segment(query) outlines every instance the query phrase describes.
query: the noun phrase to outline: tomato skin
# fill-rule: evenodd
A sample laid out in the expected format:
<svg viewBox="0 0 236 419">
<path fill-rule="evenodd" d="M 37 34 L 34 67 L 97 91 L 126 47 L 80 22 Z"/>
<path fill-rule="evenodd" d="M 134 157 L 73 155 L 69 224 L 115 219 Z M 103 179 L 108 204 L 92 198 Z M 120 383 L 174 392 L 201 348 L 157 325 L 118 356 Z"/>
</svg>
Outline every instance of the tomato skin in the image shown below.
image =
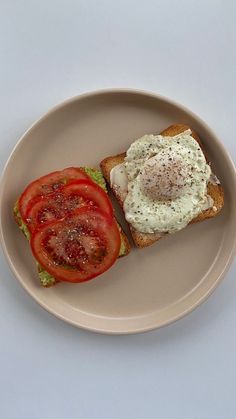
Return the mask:
<svg viewBox="0 0 236 419">
<path fill-rule="evenodd" d="M 32 182 L 28 185 L 22 194 L 19 200 L 19 208 L 22 219 L 27 223 L 26 217 L 29 207 L 31 200 L 36 198 L 39 196 L 45 196 L 59 190 L 67 183 L 76 179 L 86 180 L 92 182 L 88 175 L 82 170 L 78 168 L 69 167 L 61 171 L 56 171 L 49 174 L 45 176 L 43 176 Z"/>
<path fill-rule="evenodd" d="M 43 225 L 43 224 L 64 218 L 65 214 L 58 207 L 54 199 L 54 194 L 46 196 L 40 196 L 33 199 L 26 213 L 26 218 L 27 226 L 31 233 L 36 229 Z"/>
<path fill-rule="evenodd" d="M 66 199 L 72 198 L 74 193 L 80 195 L 85 201 L 89 201 L 94 202 L 94 204 L 104 212 L 112 217 L 114 213 L 112 205 L 110 200 L 106 192 L 98 185 L 94 182 L 89 182 L 82 180 L 76 180 L 71 182 L 63 188 L 62 192 Z"/>
<path fill-rule="evenodd" d="M 59 221 L 50 222 L 35 231 L 32 235 L 30 244 L 33 254 L 43 268 L 58 280 L 68 282 L 74 282 L 74 283 L 87 281 L 101 274 L 111 267 L 118 257 L 120 248 L 120 234 L 115 219 L 109 216 L 99 209 L 84 207 L 77 210 L 72 214 Z M 76 257 L 78 253 L 78 258 L 76 265 L 71 263 Z M 62 264 L 58 261 L 62 256 Z M 69 264 L 69 269 L 64 266 Z M 70 235 L 74 233 L 74 238 Z M 71 246 L 67 249 L 68 244 Z M 98 246 L 95 245 L 98 241 Z"/>
<path fill-rule="evenodd" d="M 109 199 L 105 191 L 98 185 L 92 182 L 84 180 L 76 180 L 78 181 L 73 181 L 63 187 L 56 193 L 45 196 L 33 198 L 30 202 L 26 214 L 26 219 L 27 225 L 31 232 L 32 233 L 37 227 L 42 225 L 46 222 L 62 219 L 67 215 L 73 212 L 84 205 L 99 208 L 110 216 L 113 217 L 113 208 Z"/>
</svg>

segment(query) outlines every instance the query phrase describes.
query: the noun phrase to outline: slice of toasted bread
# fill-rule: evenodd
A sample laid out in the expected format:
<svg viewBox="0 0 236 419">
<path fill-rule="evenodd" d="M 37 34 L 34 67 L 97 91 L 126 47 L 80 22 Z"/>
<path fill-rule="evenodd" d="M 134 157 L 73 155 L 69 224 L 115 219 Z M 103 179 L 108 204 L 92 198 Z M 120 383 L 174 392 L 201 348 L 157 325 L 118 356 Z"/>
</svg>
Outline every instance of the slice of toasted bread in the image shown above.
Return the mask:
<svg viewBox="0 0 236 419">
<path fill-rule="evenodd" d="M 210 195 L 214 202 L 213 207 L 206 210 L 201 213 L 190 222 L 190 224 L 205 220 L 205 219 L 214 217 L 219 213 L 223 206 L 224 202 L 224 195 L 222 186 L 219 184 L 214 184 L 209 182 L 207 189 L 208 194 Z M 129 225 L 134 242 L 137 247 L 145 247 L 151 245 L 167 234 L 168 233 L 142 233 L 136 230 L 130 225 Z M 108 157 L 103 160 L 100 164 L 101 169 L 105 178 L 110 186 L 110 173 L 113 167 L 123 162 L 126 155 L 126 153 L 122 153 L 115 156 Z M 174 136 L 181 133 L 188 129 L 191 129 L 192 136 L 200 145 L 206 157 L 207 161 L 209 161 L 205 153 L 200 140 L 198 136 L 189 126 L 181 124 L 175 124 L 177 125 L 172 125 L 160 133 L 164 136 Z M 118 191 L 113 188 L 112 190 L 123 210 L 123 200 L 121 196 Z"/>
</svg>

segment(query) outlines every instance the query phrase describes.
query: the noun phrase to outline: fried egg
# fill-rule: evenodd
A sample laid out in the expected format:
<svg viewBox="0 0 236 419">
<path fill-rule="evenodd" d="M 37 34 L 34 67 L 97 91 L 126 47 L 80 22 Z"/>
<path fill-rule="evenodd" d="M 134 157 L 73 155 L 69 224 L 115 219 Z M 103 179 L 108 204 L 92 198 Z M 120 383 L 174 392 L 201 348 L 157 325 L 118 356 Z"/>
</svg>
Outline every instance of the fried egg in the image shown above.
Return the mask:
<svg viewBox="0 0 236 419">
<path fill-rule="evenodd" d="M 173 233 L 183 228 L 202 211 L 213 206 L 213 200 L 207 193 L 207 185 L 212 174 L 210 167 L 207 163 L 203 152 L 197 141 L 191 135 L 191 129 L 173 137 L 168 137 L 160 135 L 145 135 L 133 142 L 127 152 L 124 163 L 112 169 L 111 176 L 111 185 L 121 193 L 124 201 L 123 207 L 126 219 L 138 232 L 147 233 L 165 232 Z"/>
</svg>

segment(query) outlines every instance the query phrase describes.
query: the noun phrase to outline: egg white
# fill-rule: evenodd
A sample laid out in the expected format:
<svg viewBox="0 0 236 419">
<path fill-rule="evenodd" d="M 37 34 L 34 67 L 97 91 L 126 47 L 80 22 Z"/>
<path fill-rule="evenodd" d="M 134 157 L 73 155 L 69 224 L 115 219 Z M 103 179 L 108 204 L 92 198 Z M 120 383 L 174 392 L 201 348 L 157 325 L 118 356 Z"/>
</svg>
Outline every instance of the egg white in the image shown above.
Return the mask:
<svg viewBox="0 0 236 419">
<path fill-rule="evenodd" d="M 212 207 L 213 203 L 212 199 L 207 193 L 207 187 L 211 174 L 211 168 L 207 163 L 204 155 L 198 143 L 191 135 L 191 131 L 188 130 L 174 137 L 166 137 L 159 135 L 146 135 L 132 143 L 127 152 L 124 165 L 128 181 L 127 189 L 128 191 L 124 203 L 124 209 L 126 220 L 137 230 L 144 233 L 165 232 L 173 233 L 183 228 L 194 218 L 205 209 Z M 140 175 L 144 166 L 145 162 L 153 156 L 162 158 L 163 154 L 170 152 L 179 159 L 182 160 L 191 174 L 186 177 L 186 185 L 182 194 L 178 197 L 170 200 L 162 201 L 152 198 L 144 193 L 140 179 Z"/>
</svg>

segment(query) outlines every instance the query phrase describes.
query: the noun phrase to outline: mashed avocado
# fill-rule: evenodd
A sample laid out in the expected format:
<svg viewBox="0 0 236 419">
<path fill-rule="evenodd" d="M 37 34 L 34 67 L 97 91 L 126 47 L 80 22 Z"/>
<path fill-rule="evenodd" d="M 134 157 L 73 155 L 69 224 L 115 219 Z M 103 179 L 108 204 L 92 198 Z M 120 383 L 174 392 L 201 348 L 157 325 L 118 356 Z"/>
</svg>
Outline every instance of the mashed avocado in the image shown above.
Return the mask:
<svg viewBox="0 0 236 419">
<path fill-rule="evenodd" d="M 82 168 L 86 173 L 87 175 L 91 177 L 91 179 L 107 192 L 106 184 L 102 173 L 100 170 L 95 169 L 91 168 L 85 168 L 87 167 L 83 168 Z"/>
<path fill-rule="evenodd" d="M 106 184 L 101 171 L 91 168 L 82 168 L 90 178 L 107 192 Z M 44 270 L 38 262 L 36 262 L 39 276 L 40 282 L 43 287 L 49 287 L 55 284 L 57 280 Z M 13 210 L 14 217 L 20 229 L 28 240 L 30 240 L 30 233 L 26 225 L 23 221 L 20 214 L 19 209 L 19 201 L 16 201 Z M 126 245 L 121 234 L 121 243 L 119 256 L 125 255 Z M 121 231 L 120 227 L 118 226 L 120 231 Z"/>
<path fill-rule="evenodd" d="M 21 217 L 21 215 L 19 211 L 19 204 L 18 200 L 17 200 L 14 206 L 13 211 L 14 217 L 20 229 L 28 240 L 30 239 L 30 233 L 26 225 L 23 221 Z"/>
<path fill-rule="evenodd" d="M 38 262 L 36 262 L 39 276 L 40 282 L 43 287 L 49 287 L 53 285 L 57 282 L 54 277 L 49 274 L 49 273 L 44 270 Z"/>
</svg>

